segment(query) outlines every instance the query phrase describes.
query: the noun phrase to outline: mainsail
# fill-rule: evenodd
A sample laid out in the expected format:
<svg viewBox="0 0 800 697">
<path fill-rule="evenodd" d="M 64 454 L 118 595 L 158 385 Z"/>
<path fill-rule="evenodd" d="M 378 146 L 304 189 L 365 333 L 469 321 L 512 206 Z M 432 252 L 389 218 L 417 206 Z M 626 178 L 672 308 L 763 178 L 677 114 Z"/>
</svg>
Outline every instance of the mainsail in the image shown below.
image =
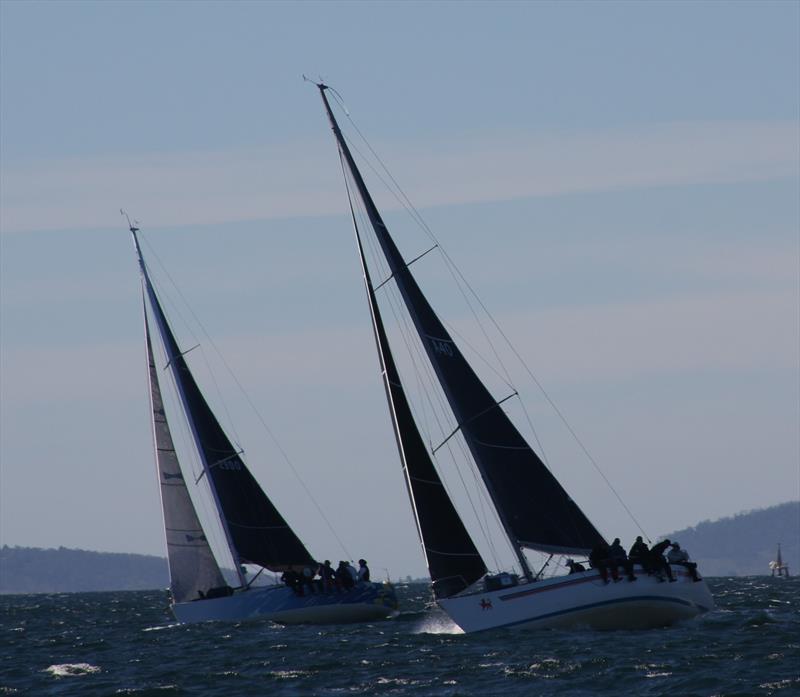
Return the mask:
<svg viewBox="0 0 800 697">
<path fill-rule="evenodd" d="M 131 228 L 148 299 L 158 327 L 185 414 L 204 465 L 204 475 L 210 476 L 212 493 L 218 506 L 223 527 L 236 563 L 251 563 L 277 571 L 292 565 L 314 564 L 311 555 L 263 491 L 224 432 L 197 385 L 171 330 L 154 289 L 141 253 L 135 228 Z"/>
<path fill-rule="evenodd" d="M 325 85 L 318 85 L 344 163 L 351 176 L 394 280 L 447 399 L 461 433 L 480 472 L 504 528 L 516 551 L 523 568 L 529 573 L 521 548 L 525 547 L 557 553 L 586 552 L 603 538 L 527 443 L 468 363 L 419 288 L 380 215 L 357 167 L 328 102 Z"/>
<path fill-rule="evenodd" d="M 155 363 L 148 320 L 145 310 L 145 330 L 155 450 L 165 529 L 172 601 L 178 603 L 196 599 L 211 589 L 224 586 L 225 582 L 198 518 L 187 488 L 174 446 L 162 399 Z"/>
</svg>

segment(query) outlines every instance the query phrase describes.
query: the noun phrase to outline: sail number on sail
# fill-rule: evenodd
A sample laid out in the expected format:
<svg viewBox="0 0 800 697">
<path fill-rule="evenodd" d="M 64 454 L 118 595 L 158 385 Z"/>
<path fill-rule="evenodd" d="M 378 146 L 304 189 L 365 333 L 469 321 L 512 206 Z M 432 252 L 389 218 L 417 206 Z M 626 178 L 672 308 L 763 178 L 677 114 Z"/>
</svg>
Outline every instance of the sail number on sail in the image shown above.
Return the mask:
<svg viewBox="0 0 800 697">
<path fill-rule="evenodd" d="M 434 349 L 437 354 L 452 357 L 454 354 L 453 348 L 449 342 L 439 339 L 431 338 L 431 342 Z"/>
</svg>

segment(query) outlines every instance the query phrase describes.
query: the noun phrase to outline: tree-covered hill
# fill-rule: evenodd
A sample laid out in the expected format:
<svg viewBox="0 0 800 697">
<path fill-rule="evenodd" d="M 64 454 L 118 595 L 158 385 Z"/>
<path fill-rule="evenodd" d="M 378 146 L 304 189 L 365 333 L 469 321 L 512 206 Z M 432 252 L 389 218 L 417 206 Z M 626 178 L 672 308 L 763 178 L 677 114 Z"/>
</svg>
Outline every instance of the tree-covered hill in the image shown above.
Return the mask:
<svg viewBox="0 0 800 697">
<path fill-rule="evenodd" d="M 118 590 L 139 590 L 165 588 L 169 585 L 166 560 L 160 557 L 136 554 L 106 553 L 64 548 L 48 549 L 3 546 L 0 550 L 0 593 L 75 592 Z"/>
<path fill-rule="evenodd" d="M 0 593 L 73 592 L 156 589 L 168 587 L 167 561 L 160 557 L 134 554 L 106 553 L 64 548 L 46 549 L 3 546 L 0 550 Z M 701 572 L 707 576 L 763 575 L 770 573 L 769 562 L 775 558 L 777 543 L 781 542 L 783 559 L 790 567 L 791 575 L 800 575 L 800 501 L 794 501 L 764 509 L 745 512 L 715 521 L 704 521 L 693 527 L 670 533 L 666 536 L 681 543 L 699 564 Z"/>
<path fill-rule="evenodd" d="M 791 575 L 800 575 L 800 501 L 793 501 L 763 509 L 750 511 L 714 521 L 704 521 L 693 527 L 669 533 L 666 537 L 677 541 L 690 552 L 692 558 L 698 562 L 702 573 L 707 576 L 737 576 L 770 574 L 769 562 L 775 559 L 778 543 L 781 544 L 783 562 L 789 564 Z"/>
</svg>

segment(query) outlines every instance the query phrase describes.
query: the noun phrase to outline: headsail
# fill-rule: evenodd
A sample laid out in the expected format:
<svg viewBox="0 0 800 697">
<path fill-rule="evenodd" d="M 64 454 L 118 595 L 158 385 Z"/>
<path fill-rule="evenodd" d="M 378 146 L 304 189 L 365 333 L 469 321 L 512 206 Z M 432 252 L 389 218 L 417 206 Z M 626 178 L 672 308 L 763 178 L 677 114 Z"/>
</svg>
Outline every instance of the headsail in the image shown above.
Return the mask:
<svg viewBox="0 0 800 697">
<path fill-rule="evenodd" d="M 204 466 L 204 474 L 211 478 L 211 488 L 218 506 L 221 520 L 236 563 L 251 563 L 277 571 L 292 565 L 304 565 L 313 563 L 313 559 L 299 539 L 263 491 L 242 460 L 239 452 L 230 442 L 198 387 L 172 332 L 151 282 L 147 268 L 142 257 L 135 229 L 131 228 L 148 299 L 158 326 L 182 404 Z"/>
<path fill-rule="evenodd" d="M 554 552 L 586 552 L 603 538 L 528 444 L 472 369 L 422 293 L 389 233 L 369 193 L 331 110 L 323 85 L 318 85 L 341 155 L 352 178 L 385 258 L 429 359 L 441 384 L 459 428 L 482 476 L 506 532 L 518 553 L 519 561 L 527 571 L 527 563 L 519 550 L 524 547 Z"/>
<path fill-rule="evenodd" d="M 426 558 L 434 592 L 437 598 L 449 597 L 463 590 L 483 576 L 487 570 L 485 564 L 450 499 L 437 472 L 416 425 L 391 352 L 364 255 L 359 233 L 356 225 L 356 234 L 384 383 L 409 494 Z"/>
<path fill-rule="evenodd" d="M 214 557 L 191 500 L 174 446 L 162 399 L 155 363 L 148 319 L 145 311 L 145 329 L 151 404 L 153 419 L 154 442 L 165 529 L 172 601 L 178 603 L 196 599 L 212 588 L 218 588 L 226 584 Z"/>
</svg>

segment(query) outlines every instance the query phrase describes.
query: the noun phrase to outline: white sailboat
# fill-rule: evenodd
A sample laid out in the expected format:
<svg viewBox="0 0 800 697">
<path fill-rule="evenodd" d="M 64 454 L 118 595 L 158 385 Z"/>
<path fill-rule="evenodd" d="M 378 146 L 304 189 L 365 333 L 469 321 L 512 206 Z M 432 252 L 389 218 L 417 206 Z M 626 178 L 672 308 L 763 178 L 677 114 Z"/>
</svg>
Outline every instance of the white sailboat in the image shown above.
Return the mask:
<svg viewBox="0 0 800 697">
<path fill-rule="evenodd" d="M 427 300 L 398 249 L 371 196 L 332 111 L 325 83 L 318 86 L 336 140 L 346 183 L 386 395 L 412 508 L 437 604 L 466 632 L 502 627 L 565 627 L 583 625 L 599 628 L 642 628 L 668 625 L 714 608 L 712 596 L 704 580 L 694 582 L 684 567 L 672 566 L 675 583 L 666 583 L 635 566 L 635 582 L 604 583 L 596 569 L 547 579 L 532 571 L 524 550 L 535 550 L 549 554 L 585 555 L 604 539 L 525 440 L 497 400 L 480 380 Z M 399 293 L 424 354 L 443 393 L 457 428 L 445 440 L 458 433 L 463 440 L 523 574 L 490 574 L 434 466 L 435 448 L 429 448 L 420 434 L 391 351 L 365 257 L 355 209 L 362 211 L 389 271 L 389 280 Z"/>
<path fill-rule="evenodd" d="M 388 584 L 364 582 L 346 590 L 314 588 L 293 589 L 285 585 L 256 586 L 246 580 L 241 565 L 247 563 L 277 572 L 307 567 L 316 570 L 317 563 L 263 491 L 228 438 L 208 405 L 192 375 L 164 314 L 142 255 L 136 228 L 129 223 L 142 278 L 146 345 L 156 464 L 160 486 L 170 578 L 171 610 L 181 623 L 220 620 L 235 621 L 258 618 L 283 623 L 333 623 L 376 620 L 391 616 L 397 607 L 394 589 Z M 182 467 L 175 449 L 162 398 L 150 332 L 151 317 L 157 326 L 180 405 L 202 465 L 202 477 L 208 484 L 238 579 L 238 586 L 232 588 L 226 582 L 199 519 L 187 486 L 187 472 Z"/>
<path fill-rule="evenodd" d="M 775 576 L 789 578 L 789 566 L 783 562 L 780 543 L 777 544 L 777 558 L 769 563 L 769 567 L 771 571 L 771 576 Z"/>
</svg>

